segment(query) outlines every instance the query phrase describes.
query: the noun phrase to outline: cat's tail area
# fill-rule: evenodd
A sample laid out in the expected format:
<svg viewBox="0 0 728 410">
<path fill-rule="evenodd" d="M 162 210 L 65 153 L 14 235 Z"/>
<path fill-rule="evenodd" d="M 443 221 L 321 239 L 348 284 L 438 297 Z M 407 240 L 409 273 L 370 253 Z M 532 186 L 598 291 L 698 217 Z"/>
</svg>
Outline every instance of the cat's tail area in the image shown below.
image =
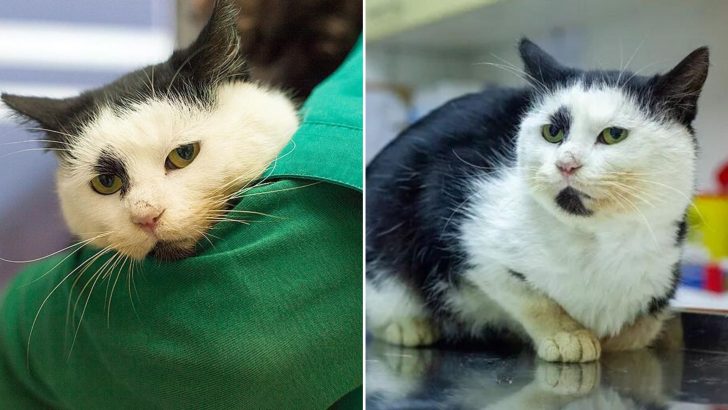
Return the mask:
<svg viewBox="0 0 728 410">
<path fill-rule="evenodd" d="M 410 347 L 427 346 L 436 343 L 440 337 L 439 332 L 432 322 L 430 315 L 420 297 L 395 276 L 381 273 L 375 274 L 367 274 L 366 293 L 367 330 L 376 338 L 392 344 Z"/>
</svg>

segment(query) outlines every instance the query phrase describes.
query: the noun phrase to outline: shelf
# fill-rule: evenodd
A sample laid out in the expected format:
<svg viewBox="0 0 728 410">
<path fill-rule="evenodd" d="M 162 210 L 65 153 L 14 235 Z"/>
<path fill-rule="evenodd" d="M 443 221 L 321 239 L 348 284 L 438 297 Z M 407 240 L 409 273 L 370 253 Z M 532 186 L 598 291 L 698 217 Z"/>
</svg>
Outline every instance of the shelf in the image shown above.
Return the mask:
<svg viewBox="0 0 728 410">
<path fill-rule="evenodd" d="M 450 16 L 465 13 L 476 8 L 483 7 L 501 0 L 453 0 L 449 1 L 433 0 L 368 0 L 366 5 L 367 17 L 367 41 L 376 41 L 392 35 L 434 22 Z"/>
<path fill-rule="evenodd" d="M 507 43 L 515 44 L 519 38 L 525 35 L 538 35 L 574 25 L 585 27 L 594 25 L 601 26 L 613 19 L 619 19 L 637 14 L 645 15 L 669 9 L 650 2 L 640 2 L 640 7 L 636 8 L 633 0 L 560 0 L 556 8 L 552 2 L 537 0 L 455 0 L 451 1 L 431 0 L 367 0 L 367 42 L 374 47 L 395 47 L 421 51 L 442 52 L 454 51 L 465 52 L 481 49 L 489 45 Z"/>
</svg>

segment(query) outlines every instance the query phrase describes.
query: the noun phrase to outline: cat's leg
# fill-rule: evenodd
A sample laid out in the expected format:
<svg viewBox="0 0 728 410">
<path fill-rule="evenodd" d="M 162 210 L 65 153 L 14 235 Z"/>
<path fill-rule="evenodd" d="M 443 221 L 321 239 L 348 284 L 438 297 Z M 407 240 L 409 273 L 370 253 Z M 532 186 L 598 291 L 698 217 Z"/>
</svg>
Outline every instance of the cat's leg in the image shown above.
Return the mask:
<svg viewBox="0 0 728 410">
<path fill-rule="evenodd" d="M 647 347 L 659 336 L 662 331 L 664 322 L 669 316 L 664 313 L 659 313 L 655 315 L 649 314 L 643 315 L 637 318 L 634 323 L 627 325 L 615 336 L 602 339 L 602 347 L 604 351 L 625 351 L 641 349 Z"/>
<path fill-rule="evenodd" d="M 552 362 L 587 362 L 596 360 L 600 357 L 601 349 L 600 343 L 594 334 L 576 321 L 556 302 L 528 284 L 521 275 L 506 274 L 497 284 L 490 282 L 479 286 L 514 319 L 520 323 L 533 342 L 538 356 L 544 360 Z"/>
<path fill-rule="evenodd" d="M 386 277 L 380 276 L 376 279 L 367 279 L 366 299 L 367 327 L 374 337 L 392 344 L 411 347 L 432 345 L 439 339 L 439 333 L 433 324 L 431 318 L 420 297 L 407 286 L 395 277 Z"/>
</svg>

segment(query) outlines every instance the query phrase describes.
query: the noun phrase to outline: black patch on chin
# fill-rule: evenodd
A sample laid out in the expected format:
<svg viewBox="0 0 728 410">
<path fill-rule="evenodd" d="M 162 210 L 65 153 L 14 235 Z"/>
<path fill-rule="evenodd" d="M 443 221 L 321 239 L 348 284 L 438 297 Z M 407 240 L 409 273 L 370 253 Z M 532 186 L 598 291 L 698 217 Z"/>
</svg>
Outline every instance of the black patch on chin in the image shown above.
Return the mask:
<svg viewBox="0 0 728 410">
<path fill-rule="evenodd" d="M 194 255 L 195 251 L 194 246 L 190 247 L 185 247 L 178 242 L 158 241 L 154 247 L 150 252 L 149 255 L 161 261 L 174 261 L 186 258 Z"/>
<path fill-rule="evenodd" d="M 126 170 L 126 166 L 122 159 L 109 150 L 103 150 L 100 155 L 94 168 L 95 172 L 100 175 L 105 174 L 117 175 L 122 180 L 123 184 L 120 192 L 122 197 L 127 193 L 130 187 L 128 174 Z"/>
<path fill-rule="evenodd" d="M 578 216 L 589 216 L 593 214 L 593 212 L 584 206 L 579 193 L 577 190 L 571 187 L 567 187 L 559 193 L 555 199 L 558 206 L 568 213 Z"/>
</svg>

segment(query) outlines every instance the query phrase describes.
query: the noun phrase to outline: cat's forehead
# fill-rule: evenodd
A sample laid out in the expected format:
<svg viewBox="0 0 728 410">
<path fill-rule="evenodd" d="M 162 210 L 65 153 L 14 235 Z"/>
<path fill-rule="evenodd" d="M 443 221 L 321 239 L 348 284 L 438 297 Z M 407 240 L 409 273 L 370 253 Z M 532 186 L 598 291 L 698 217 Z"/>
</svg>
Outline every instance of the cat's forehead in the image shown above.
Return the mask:
<svg viewBox="0 0 728 410">
<path fill-rule="evenodd" d="M 147 157 L 163 157 L 172 149 L 183 144 L 198 141 L 204 127 L 204 117 L 201 113 L 202 108 L 179 100 L 163 99 L 149 99 L 120 109 L 111 105 L 100 108 L 97 113 L 77 137 L 73 145 L 74 155 L 78 164 L 95 166 L 101 158 L 112 156 L 122 160 L 130 158 L 141 159 Z"/>
<path fill-rule="evenodd" d="M 559 116 L 567 116 L 574 121 L 583 121 L 597 123 L 607 123 L 614 121 L 630 122 L 639 120 L 644 118 L 645 111 L 633 94 L 623 88 L 605 84 L 577 82 L 557 89 L 553 92 L 542 96 L 540 103 L 537 108 L 538 116 L 552 118 Z"/>
<path fill-rule="evenodd" d="M 83 135 L 92 145 L 104 145 L 111 144 L 119 147 L 139 145 L 153 147 L 171 143 L 175 143 L 192 133 L 199 132 L 198 128 L 203 127 L 198 123 L 204 120 L 201 108 L 178 100 L 158 99 L 150 99 L 120 111 L 110 107 L 100 109 L 98 116 L 89 125 L 84 131 Z"/>
</svg>

